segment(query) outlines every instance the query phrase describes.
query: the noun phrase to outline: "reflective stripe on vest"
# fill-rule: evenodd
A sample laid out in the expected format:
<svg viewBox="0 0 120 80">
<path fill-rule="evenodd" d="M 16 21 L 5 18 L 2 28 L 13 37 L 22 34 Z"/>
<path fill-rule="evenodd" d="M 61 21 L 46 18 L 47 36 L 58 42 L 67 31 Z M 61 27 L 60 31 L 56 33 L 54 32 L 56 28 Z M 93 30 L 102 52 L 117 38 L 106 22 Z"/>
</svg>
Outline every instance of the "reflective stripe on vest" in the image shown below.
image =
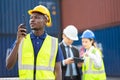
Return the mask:
<svg viewBox="0 0 120 80">
<path fill-rule="evenodd" d="M 91 59 L 89 59 L 89 63 L 88 67 L 89 65 L 88 70 L 85 70 L 84 73 L 87 74 L 101 74 L 106 72 L 103 70 L 94 71 L 92 68 L 92 63 L 93 63 Z M 102 65 L 103 67 L 103 64 Z"/>
<path fill-rule="evenodd" d="M 93 63 L 91 59 L 89 59 L 89 63 L 90 63 L 88 68 L 89 69 L 83 72 L 86 74 L 101 74 L 106 72 L 103 70 L 93 71 L 92 67 L 92 63 Z"/>
<path fill-rule="evenodd" d="M 46 66 L 37 65 L 37 62 L 36 65 L 36 70 L 44 70 L 53 72 L 54 70 L 54 66 L 51 65 L 54 58 L 55 58 L 57 51 L 58 46 L 58 42 L 57 38 L 52 37 L 48 35 L 47 35 L 44 41 L 47 39 L 49 40 L 50 39 L 52 40 L 48 41 L 51 43 L 51 47 L 49 48 L 51 48 L 49 53 L 50 55 L 49 62 L 50 63 Z M 22 50 L 24 39 L 20 42 L 22 43 L 19 45 L 18 58 L 19 70 L 34 70 L 34 63 L 30 64 L 22 64 Z M 30 40 L 30 34 L 29 34 L 26 36 L 28 40 L 28 37 Z M 40 47 L 43 49 L 42 47 L 43 45 Z M 33 52 L 35 51 L 31 51 Z M 50 42 L 50 41 L 51 41 L 52 42 Z M 43 44 L 44 44 L 44 43 L 43 42 Z M 28 46 L 29 46 L 29 45 L 28 44 Z M 33 54 L 34 54 L 35 53 L 33 53 Z M 33 62 L 34 62 L 34 61 L 33 60 Z"/>
<path fill-rule="evenodd" d="M 101 74 L 106 72 L 104 70 L 96 71 L 89 70 L 84 72 L 86 75 L 86 73 L 89 74 Z"/>
</svg>

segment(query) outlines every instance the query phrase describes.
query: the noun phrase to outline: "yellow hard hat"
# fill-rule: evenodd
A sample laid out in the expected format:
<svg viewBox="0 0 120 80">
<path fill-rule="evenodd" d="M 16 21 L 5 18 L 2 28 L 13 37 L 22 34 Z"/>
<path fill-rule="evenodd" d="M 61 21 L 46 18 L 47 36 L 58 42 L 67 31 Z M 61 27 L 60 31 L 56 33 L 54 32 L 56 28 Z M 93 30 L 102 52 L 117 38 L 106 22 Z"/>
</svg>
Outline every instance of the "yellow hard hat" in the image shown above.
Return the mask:
<svg viewBox="0 0 120 80">
<path fill-rule="evenodd" d="M 32 10 L 28 10 L 28 14 L 30 15 L 34 12 L 39 12 L 45 15 L 47 15 L 48 22 L 46 24 L 49 28 L 52 24 L 50 13 L 48 9 L 44 6 L 43 5 L 39 5 L 37 6 Z"/>
</svg>

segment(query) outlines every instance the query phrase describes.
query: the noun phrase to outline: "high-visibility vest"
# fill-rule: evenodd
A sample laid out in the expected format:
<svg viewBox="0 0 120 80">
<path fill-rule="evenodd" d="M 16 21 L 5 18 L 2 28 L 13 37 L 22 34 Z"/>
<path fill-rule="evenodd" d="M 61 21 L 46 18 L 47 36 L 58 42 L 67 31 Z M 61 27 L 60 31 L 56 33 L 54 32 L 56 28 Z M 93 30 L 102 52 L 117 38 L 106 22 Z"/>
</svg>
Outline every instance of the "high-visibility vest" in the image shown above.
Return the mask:
<svg viewBox="0 0 120 80">
<path fill-rule="evenodd" d="M 89 57 L 85 57 L 85 62 L 82 66 L 83 76 L 82 75 L 82 80 L 106 80 L 106 73 L 105 72 L 103 60 L 102 59 L 102 64 L 101 68 L 96 68 L 94 65 L 93 59 L 92 61 Z M 97 50 L 98 53 L 99 52 L 100 55 L 102 56 L 102 55 L 101 51 L 96 48 L 95 47 L 92 51 L 91 49 L 91 53 L 95 54 Z M 102 57 L 101 56 L 101 58 L 102 58 Z"/>
<path fill-rule="evenodd" d="M 36 60 L 36 80 L 55 80 L 54 69 L 56 60 L 56 56 L 58 48 L 58 39 L 50 36 L 48 35 L 47 35 L 41 47 L 41 48 L 38 53 Z M 29 34 L 25 37 L 27 38 L 24 38 L 19 46 L 18 54 L 18 58 L 19 72 L 19 76 L 20 80 L 33 80 L 34 70 L 34 50 L 32 44 L 31 37 L 30 39 L 30 34 Z"/>
</svg>

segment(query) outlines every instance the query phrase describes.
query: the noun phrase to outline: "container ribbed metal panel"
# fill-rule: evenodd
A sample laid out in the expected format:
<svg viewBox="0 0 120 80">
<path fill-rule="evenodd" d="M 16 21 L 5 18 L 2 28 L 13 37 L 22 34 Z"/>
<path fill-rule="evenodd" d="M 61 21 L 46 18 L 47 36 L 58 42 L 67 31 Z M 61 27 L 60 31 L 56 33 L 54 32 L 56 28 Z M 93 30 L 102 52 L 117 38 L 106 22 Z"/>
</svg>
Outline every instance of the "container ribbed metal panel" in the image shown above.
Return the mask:
<svg viewBox="0 0 120 80">
<path fill-rule="evenodd" d="M 15 66 L 11 71 L 10 69 L 10 71 L 6 69 L 6 61 L 7 51 L 9 51 L 9 49 L 16 38 L 16 36 L 18 25 L 24 22 L 23 18 L 23 14 L 26 18 L 26 22 L 27 32 L 30 32 L 29 20 L 29 16 L 27 12 L 28 10 L 32 9 L 36 6 L 40 4 L 42 4 L 46 6 L 50 11 L 52 19 L 52 23 L 53 22 L 51 27 L 50 28 L 46 28 L 46 30 L 49 34 L 54 36 L 59 37 L 60 23 L 60 17 L 59 0 L 0 0 L 0 11 L 1 9 L 0 13 L 1 17 L 0 22 L 0 77 L 6 77 L 10 76 L 8 77 L 16 76 L 14 77 L 18 76 L 18 69 L 17 62 Z"/>
<path fill-rule="evenodd" d="M 120 78 L 120 40 L 119 42 L 120 38 L 120 34 L 119 36 L 120 32 L 120 25 L 118 26 L 113 26 L 115 27 L 111 26 L 110 27 L 112 28 L 107 28 L 95 31 L 95 33 L 97 41 L 101 43 L 102 45 L 103 52 L 104 58 L 103 57 L 104 61 L 105 67 L 107 75 L 110 76 L 119 76 Z"/>
<path fill-rule="evenodd" d="M 6 58 L 8 51 L 9 53 L 10 48 L 14 42 L 16 38 L 12 36 L 7 37 L 9 36 L 0 36 L 0 77 L 4 77 L 8 76 L 11 77 L 9 76 L 13 77 L 19 75 L 17 73 L 18 69 L 17 71 L 18 66 L 17 68 L 17 62 L 15 66 L 12 70 L 7 70 L 6 65 Z"/>
<path fill-rule="evenodd" d="M 63 6 L 61 6 L 62 12 L 62 26 L 63 28 L 70 24 L 74 24 L 79 30 L 79 32 L 84 30 L 88 28 L 93 29 L 100 29 L 106 27 L 110 27 L 108 26 L 120 24 L 120 0 L 90 0 L 92 1 L 86 0 L 74 0 L 66 1 L 68 0 L 63 0 L 61 5 Z"/>
<path fill-rule="evenodd" d="M 16 33 L 18 25 L 22 23 L 23 21 L 22 15 L 23 16 L 24 15 L 28 18 L 27 10 L 31 8 L 32 8 L 32 3 L 30 6 L 30 0 L 23 1 L 23 0 L 18 1 L 14 0 L 9 1 L 11 0 L 1 0 L 2 4 L 1 2 L 1 13 L 2 17 L 1 15 L 2 20 L 1 29 L 0 28 L 0 33 L 5 34 L 12 34 Z M 28 22 L 28 19 L 27 20 Z"/>
</svg>

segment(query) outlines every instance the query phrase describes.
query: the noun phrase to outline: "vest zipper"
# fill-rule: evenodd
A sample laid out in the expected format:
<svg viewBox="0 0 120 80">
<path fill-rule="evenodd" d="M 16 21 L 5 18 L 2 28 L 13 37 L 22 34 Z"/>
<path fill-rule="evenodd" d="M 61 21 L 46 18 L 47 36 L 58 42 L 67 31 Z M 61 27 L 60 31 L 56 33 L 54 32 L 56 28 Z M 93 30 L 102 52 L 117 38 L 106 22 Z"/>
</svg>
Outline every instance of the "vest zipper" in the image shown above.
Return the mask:
<svg viewBox="0 0 120 80">
<path fill-rule="evenodd" d="M 36 55 L 34 58 L 34 69 L 33 80 L 36 80 Z"/>
</svg>

